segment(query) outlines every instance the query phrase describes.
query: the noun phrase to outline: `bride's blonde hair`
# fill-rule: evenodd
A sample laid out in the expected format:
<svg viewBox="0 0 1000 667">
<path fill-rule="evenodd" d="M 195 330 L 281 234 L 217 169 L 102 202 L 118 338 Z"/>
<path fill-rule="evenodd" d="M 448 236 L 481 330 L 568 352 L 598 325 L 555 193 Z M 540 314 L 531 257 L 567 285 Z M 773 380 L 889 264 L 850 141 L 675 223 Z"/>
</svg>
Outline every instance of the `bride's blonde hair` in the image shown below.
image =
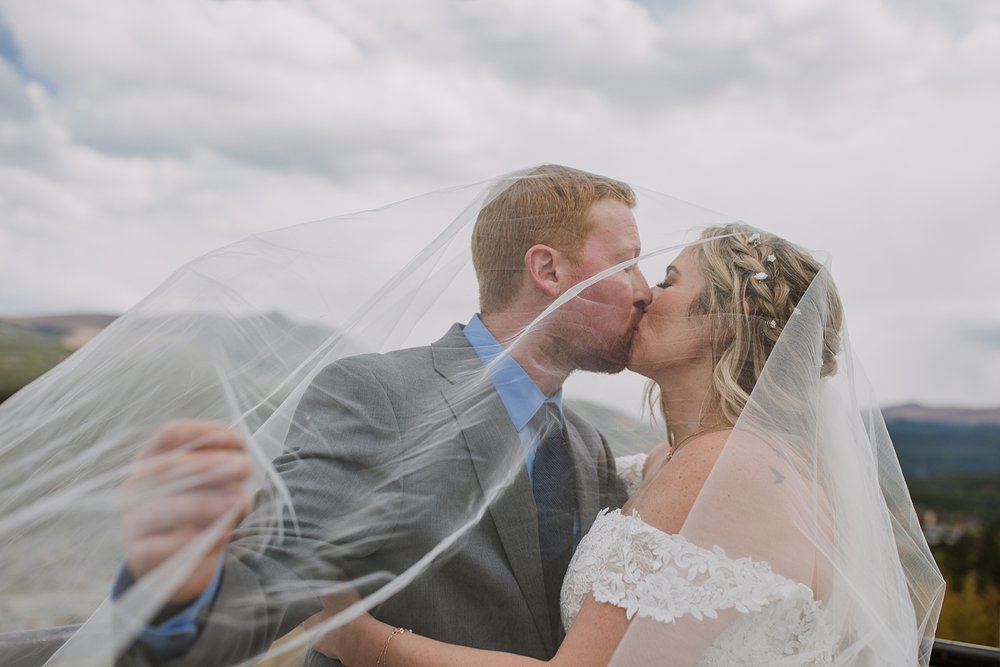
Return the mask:
<svg viewBox="0 0 1000 667">
<path fill-rule="evenodd" d="M 783 239 L 741 223 L 706 228 L 701 235 L 701 243 L 695 247 L 706 286 L 692 304 L 690 316 L 709 316 L 713 369 L 712 379 L 714 406 L 725 423 L 734 425 L 742 412 L 770 354 L 803 295 L 824 267 L 806 251 Z M 837 355 L 841 346 L 842 305 L 832 281 L 827 281 L 827 313 L 823 341 L 821 377 L 832 375 L 837 371 Z M 657 401 L 669 428 L 669 420 L 655 384 L 651 383 L 648 396 L 650 405 Z"/>
</svg>

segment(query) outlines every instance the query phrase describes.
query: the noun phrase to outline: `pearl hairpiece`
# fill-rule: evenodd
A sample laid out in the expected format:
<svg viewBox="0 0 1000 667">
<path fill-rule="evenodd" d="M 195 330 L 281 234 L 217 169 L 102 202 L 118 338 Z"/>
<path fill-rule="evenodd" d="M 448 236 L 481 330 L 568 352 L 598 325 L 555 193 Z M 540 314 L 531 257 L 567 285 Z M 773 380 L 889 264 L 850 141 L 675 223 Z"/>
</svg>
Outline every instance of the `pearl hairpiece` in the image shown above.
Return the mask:
<svg viewBox="0 0 1000 667">
<path fill-rule="evenodd" d="M 776 320 L 772 319 L 768 322 L 768 324 L 769 328 L 774 329 L 776 328 L 777 324 Z"/>
<path fill-rule="evenodd" d="M 774 254 L 769 254 L 767 257 L 766 261 L 773 264 L 776 260 L 776 258 Z"/>
<path fill-rule="evenodd" d="M 748 239 L 749 243 L 755 246 L 759 245 L 761 237 L 759 233 L 753 233 Z"/>
<path fill-rule="evenodd" d="M 764 281 L 768 278 L 768 274 L 764 272 L 758 272 L 752 276 L 754 280 L 760 281 Z"/>
</svg>

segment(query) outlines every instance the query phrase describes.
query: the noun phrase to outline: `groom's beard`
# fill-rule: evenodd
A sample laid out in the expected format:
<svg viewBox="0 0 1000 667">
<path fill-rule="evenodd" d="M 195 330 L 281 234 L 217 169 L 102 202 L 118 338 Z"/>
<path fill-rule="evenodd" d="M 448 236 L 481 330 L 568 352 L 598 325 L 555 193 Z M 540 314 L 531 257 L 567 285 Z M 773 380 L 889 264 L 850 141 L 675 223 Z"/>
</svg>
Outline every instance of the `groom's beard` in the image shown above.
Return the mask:
<svg viewBox="0 0 1000 667">
<path fill-rule="evenodd" d="M 579 369 L 598 373 L 615 374 L 625 369 L 631 355 L 631 350 L 637 327 L 643 315 L 641 310 L 634 308 L 624 327 L 617 332 L 603 332 L 595 328 L 590 330 L 588 335 L 581 337 L 590 344 L 582 348 L 576 362 Z"/>
</svg>

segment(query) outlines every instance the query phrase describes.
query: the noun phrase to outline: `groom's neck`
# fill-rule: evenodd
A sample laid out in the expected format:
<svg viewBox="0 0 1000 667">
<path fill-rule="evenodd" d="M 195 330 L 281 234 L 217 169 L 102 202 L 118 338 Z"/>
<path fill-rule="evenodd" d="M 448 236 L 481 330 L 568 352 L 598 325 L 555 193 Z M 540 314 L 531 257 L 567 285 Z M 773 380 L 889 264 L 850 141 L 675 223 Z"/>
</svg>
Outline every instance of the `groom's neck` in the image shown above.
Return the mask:
<svg viewBox="0 0 1000 667">
<path fill-rule="evenodd" d="M 558 324 L 551 317 L 530 327 L 538 313 L 527 311 L 506 311 L 480 315 L 485 327 L 529 376 L 544 395 L 550 396 L 556 393 L 574 368 L 570 361 L 562 351 L 563 347 L 560 343 L 561 337 L 558 333 Z"/>
</svg>

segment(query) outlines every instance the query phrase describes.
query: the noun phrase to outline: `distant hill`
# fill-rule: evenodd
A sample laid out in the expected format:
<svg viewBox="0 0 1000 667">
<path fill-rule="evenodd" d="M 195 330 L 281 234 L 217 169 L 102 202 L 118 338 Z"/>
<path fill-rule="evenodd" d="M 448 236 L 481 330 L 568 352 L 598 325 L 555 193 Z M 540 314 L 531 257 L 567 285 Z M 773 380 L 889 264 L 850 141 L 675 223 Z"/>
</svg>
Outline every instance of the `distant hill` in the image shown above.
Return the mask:
<svg viewBox="0 0 1000 667">
<path fill-rule="evenodd" d="M 112 315 L 96 314 L 72 314 L 37 317 L 0 317 L 0 401 L 5 400 L 19 389 L 61 362 L 73 352 L 91 339 L 116 318 Z"/>
<path fill-rule="evenodd" d="M 1000 407 L 988 409 L 975 409 L 955 407 L 930 407 L 914 403 L 910 403 L 882 409 L 886 422 L 901 423 L 945 425 L 955 427 L 966 427 L 985 426 L 1000 427 Z"/>
<path fill-rule="evenodd" d="M 911 480 L 976 473 L 985 474 L 1000 471 L 1000 407 L 991 409 L 972 409 L 956 407 L 932 407 L 912 403 L 884 408 L 883 413 L 904 473 Z M 115 320 L 116 316 L 108 314 L 68 314 L 33 317 L 0 317 L 0 401 L 21 387 L 57 364 Z M 638 422 L 612 408 L 584 401 L 577 401 L 570 404 L 609 437 L 617 451 L 624 453 L 646 450 L 664 439 L 662 425 Z M 306 325 L 298 325 L 275 315 L 254 322 L 252 326 L 274 327 L 288 334 L 290 344 L 307 340 L 322 340 L 331 333 Z"/>
<path fill-rule="evenodd" d="M 905 477 L 911 480 L 920 480 L 942 476 L 954 477 L 969 474 L 1000 476 L 1000 409 L 940 408 L 909 404 L 882 409 L 887 427 Z M 585 401 L 567 402 L 608 437 L 617 453 L 629 453 L 647 450 L 665 439 L 662 423 L 639 422 L 613 408 Z M 955 483 L 953 478 L 949 483 L 953 487 Z"/>
<path fill-rule="evenodd" d="M 21 340 L 27 340 L 34 335 L 44 338 L 56 337 L 62 346 L 71 351 L 77 349 L 94 337 L 105 327 L 116 319 L 116 314 L 71 314 L 25 317 L 0 317 L 0 331 L 8 330 L 14 336 L 17 331 L 22 336 Z M 0 332 L 0 345 L 5 341 Z"/>
<path fill-rule="evenodd" d="M 907 483 L 913 501 L 916 505 L 933 509 L 943 517 L 956 516 L 977 518 L 985 522 L 1000 521 L 1000 471 L 985 473 L 972 473 L 932 477 L 924 479 L 909 479 Z"/>
<path fill-rule="evenodd" d="M 120 347 L 121 355 L 117 361 L 133 370 L 140 367 L 159 370 L 161 381 L 181 383 L 203 379 L 206 385 L 214 385 L 214 367 L 204 355 L 225 341 L 226 363 L 230 368 L 247 370 L 240 382 L 253 383 L 263 379 L 261 374 L 285 376 L 301 362 L 301 355 L 312 351 L 334 334 L 331 330 L 317 325 L 296 323 L 277 313 L 250 315 L 237 319 L 193 312 L 168 316 L 133 317 L 125 326 L 104 332 L 117 337 L 112 344 Z M 112 315 L 88 314 L 35 317 L 0 317 L 0 401 L 6 400 L 21 388 L 50 370 L 100 333 L 117 318 Z M 176 388 L 177 394 L 195 400 L 197 393 L 187 388 Z M 253 365 L 265 357 L 272 360 L 276 368 L 260 368 Z M 351 340 L 341 340 L 341 347 L 351 349 Z M 161 352 L 163 355 L 145 354 L 143 350 Z M 266 354 L 260 353 L 262 344 L 268 345 Z"/>
<path fill-rule="evenodd" d="M 930 407 L 911 403 L 882 409 L 883 414 L 905 476 L 911 480 L 970 474 L 984 474 L 1000 472 L 1000 408 L 976 409 L 953 407 Z"/>
<path fill-rule="evenodd" d="M 70 314 L 55 314 L 36 316 L 0 316 L 0 321 L 13 322 L 27 327 L 38 328 L 48 327 L 63 331 L 71 330 L 76 327 L 93 327 L 102 328 L 117 319 L 117 315 L 98 313 L 72 313 Z"/>
<path fill-rule="evenodd" d="M 927 423 L 899 421 L 891 421 L 886 424 L 906 478 L 920 479 L 960 473 L 986 473 L 1000 470 L 1000 425 L 953 426 L 947 423 Z"/>
</svg>

